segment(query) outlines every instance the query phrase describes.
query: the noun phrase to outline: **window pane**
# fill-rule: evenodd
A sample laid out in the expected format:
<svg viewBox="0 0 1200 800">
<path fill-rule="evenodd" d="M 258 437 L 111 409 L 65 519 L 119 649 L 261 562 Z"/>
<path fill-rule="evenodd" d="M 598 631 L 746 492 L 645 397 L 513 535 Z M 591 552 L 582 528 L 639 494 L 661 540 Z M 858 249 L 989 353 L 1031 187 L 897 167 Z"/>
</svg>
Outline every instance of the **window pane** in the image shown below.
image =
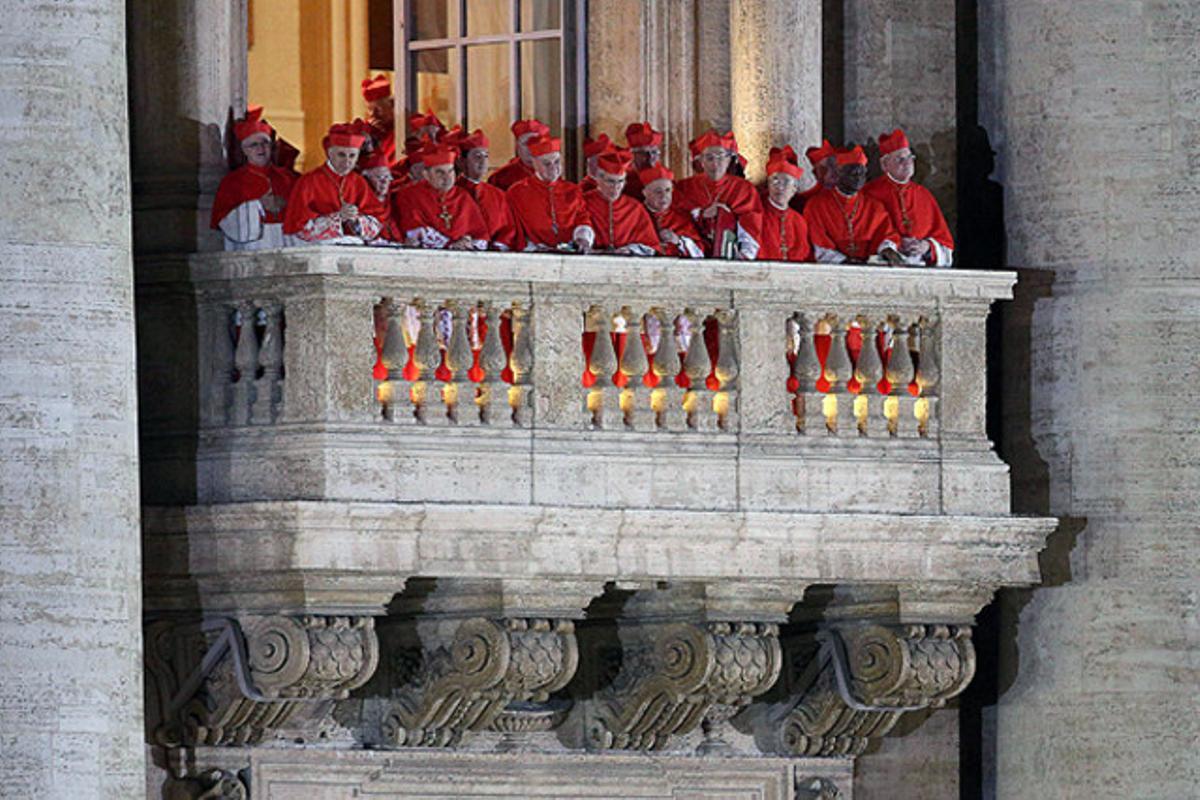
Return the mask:
<svg viewBox="0 0 1200 800">
<path fill-rule="evenodd" d="M 461 84 L 458 67 L 458 58 L 453 48 L 412 52 L 411 59 L 416 89 L 415 102 L 410 103 L 409 111 L 434 111 L 442 122 L 449 127 L 458 122 L 457 107 L 455 91 Z"/>
<path fill-rule="evenodd" d="M 547 39 L 520 42 L 521 71 L 521 114 L 523 118 L 535 117 L 548 125 L 555 136 L 562 135 L 561 111 L 562 107 L 561 84 L 561 45 L 559 39 Z"/>
<path fill-rule="evenodd" d="M 458 27 L 458 0 L 412 0 L 411 9 L 411 23 L 410 38 L 414 40 L 439 39 L 457 36 L 459 32 Z"/>
<path fill-rule="evenodd" d="M 493 166 L 501 165 L 513 156 L 513 144 L 510 129 L 512 115 L 510 105 L 511 84 L 509 46 L 505 44 L 471 46 L 467 48 L 467 74 L 466 79 L 467 103 L 467 127 L 471 130 L 482 128 L 490 141 L 490 160 Z"/>
<path fill-rule="evenodd" d="M 561 28 L 561 0 L 521 0 L 520 19 L 522 32 Z"/>
<path fill-rule="evenodd" d="M 477 36 L 495 34 L 502 34 L 511 32 L 512 3 L 508 0 L 466 0 L 468 31 L 468 36 Z"/>
</svg>

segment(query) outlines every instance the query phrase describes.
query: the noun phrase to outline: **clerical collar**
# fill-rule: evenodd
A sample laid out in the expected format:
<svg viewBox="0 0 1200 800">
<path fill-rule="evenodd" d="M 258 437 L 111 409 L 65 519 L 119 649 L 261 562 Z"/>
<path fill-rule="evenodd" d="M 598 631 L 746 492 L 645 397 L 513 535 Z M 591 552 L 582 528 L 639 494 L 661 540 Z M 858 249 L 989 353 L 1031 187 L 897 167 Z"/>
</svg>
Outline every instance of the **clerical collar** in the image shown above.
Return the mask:
<svg viewBox="0 0 1200 800">
<path fill-rule="evenodd" d="M 899 186 L 905 186 L 910 184 L 911 179 L 902 182 L 894 179 L 889 173 L 886 172 L 884 173 L 891 182 Z"/>
<path fill-rule="evenodd" d="M 787 204 L 780 206 L 775 203 L 776 202 L 769 197 L 767 199 L 770 206 L 780 211 L 786 211 L 789 207 Z"/>
<path fill-rule="evenodd" d="M 860 192 L 856 192 L 853 194 L 847 195 L 839 188 L 835 187 L 834 190 L 844 201 L 853 200 Z"/>
</svg>

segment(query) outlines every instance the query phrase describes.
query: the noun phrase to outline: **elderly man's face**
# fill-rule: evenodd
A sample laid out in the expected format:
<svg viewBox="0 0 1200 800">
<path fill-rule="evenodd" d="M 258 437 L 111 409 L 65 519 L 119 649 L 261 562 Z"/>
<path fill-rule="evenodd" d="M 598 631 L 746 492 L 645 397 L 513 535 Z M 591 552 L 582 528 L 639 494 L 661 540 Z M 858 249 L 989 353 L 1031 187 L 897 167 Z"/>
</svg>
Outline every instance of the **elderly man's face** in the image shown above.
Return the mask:
<svg viewBox="0 0 1200 800">
<path fill-rule="evenodd" d="M 673 192 L 673 184 L 664 178 L 652 182 L 643 189 L 644 202 L 647 208 L 654 213 L 661 213 L 667 210 L 672 204 Z"/>
<path fill-rule="evenodd" d="M 271 153 L 271 146 L 269 137 L 262 132 L 249 137 L 241 142 L 241 150 L 250 164 L 256 167 L 265 167 L 270 163 Z"/>
<path fill-rule="evenodd" d="M 516 140 L 516 150 L 518 158 L 527 165 L 532 166 L 533 162 L 533 157 L 529 150 L 528 145 L 529 141 L 538 135 L 534 133 L 525 133 Z"/>
<path fill-rule="evenodd" d="M 463 160 L 464 164 L 464 171 L 466 176 L 473 181 L 481 181 L 486 175 L 489 165 L 489 158 L 490 154 L 488 148 L 473 148 L 467 152 Z"/>
<path fill-rule="evenodd" d="M 624 189 L 626 181 L 626 175 L 610 173 L 602 170 L 598 170 L 595 176 L 598 191 L 604 199 L 610 202 L 615 202 L 621 195 Z"/>
<path fill-rule="evenodd" d="M 599 155 L 594 156 L 591 156 L 586 159 L 586 174 L 594 179 L 598 176 L 598 163 Z"/>
<path fill-rule="evenodd" d="M 374 167 L 363 172 L 363 175 L 366 179 L 376 197 L 382 200 L 386 197 L 393 179 L 391 171 L 386 167 Z"/>
<path fill-rule="evenodd" d="M 867 166 L 859 164 L 849 164 L 838 167 L 837 172 L 837 189 L 845 195 L 853 195 L 860 191 L 865 183 L 867 174 Z"/>
<path fill-rule="evenodd" d="M 913 177 L 915 162 L 915 156 L 909 148 L 903 148 L 881 157 L 880 163 L 885 172 L 897 183 L 907 183 Z"/>
<path fill-rule="evenodd" d="M 642 147 L 633 148 L 633 166 L 638 170 L 646 169 L 659 163 L 661 156 L 661 149 L 657 146 L 646 146 Z"/>
<path fill-rule="evenodd" d="M 453 164 L 440 164 L 425 167 L 425 179 L 434 189 L 440 193 L 446 193 L 453 187 L 456 177 L 455 168 Z"/>
<path fill-rule="evenodd" d="M 731 158 L 731 153 L 722 147 L 715 146 L 704 149 L 699 158 L 701 168 L 709 179 L 715 181 L 720 180 L 727 172 Z"/>
<path fill-rule="evenodd" d="M 369 105 L 369 120 L 381 128 L 387 129 L 394 126 L 394 105 L 392 96 L 371 101 Z"/>
<path fill-rule="evenodd" d="M 792 176 L 779 172 L 769 176 L 767 181 L 769 201 L 778 208 L 786 208 L 797 191 L 798 183 Z"/>
<path fill-rule="evenodd" d="M 536 176 L 544 182 L 549 183 L 553 182 L 559 178 L 562 172 L 561 159 L 561 154 L 557 152 L 552 152 L 541 156 L 533 157 L 533 166 Z"/>
<path fill-rule="evenodd" d="M 351 147 L 331 146 L 327 153 L 328 162 L 331 168 L 337 175 L 342 176 L 349 174 L 356 164 L 359 156 L 359 148 Z"/>
</svg>

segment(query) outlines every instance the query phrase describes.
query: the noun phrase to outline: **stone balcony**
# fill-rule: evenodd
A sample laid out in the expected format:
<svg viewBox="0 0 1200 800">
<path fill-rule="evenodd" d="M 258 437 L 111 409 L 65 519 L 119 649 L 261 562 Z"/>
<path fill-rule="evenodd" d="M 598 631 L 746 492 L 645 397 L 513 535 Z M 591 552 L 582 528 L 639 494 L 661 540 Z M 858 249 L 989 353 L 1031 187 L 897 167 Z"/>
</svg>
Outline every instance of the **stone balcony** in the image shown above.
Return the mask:
<svg viewBox="0 0 1200 800">
<path fill-rule="evenodd" d="M 159 260 L 143 285 L 143 384 L 146 602 L 158 664 L 156 742 L 204 747 L 269 741 L 281 732 L 335 735 L 357 746 L 457 748 L 493 738 L 501 751 L 539 740 L 544 751 L 656 750 L 845 759 L 890 728 L 902 712 L 941 703 L 964 688 L 975 668 L 969 625 L 997 588 L 1037 582 L 1037 556 L 1053 522 L 1010 515 L 1008 473 L 984 434 L 986 319 L 991 302 L 1011 296 L 1013 273 L 499 254 L 466 254 L 327 247 Z"/>
</svg>

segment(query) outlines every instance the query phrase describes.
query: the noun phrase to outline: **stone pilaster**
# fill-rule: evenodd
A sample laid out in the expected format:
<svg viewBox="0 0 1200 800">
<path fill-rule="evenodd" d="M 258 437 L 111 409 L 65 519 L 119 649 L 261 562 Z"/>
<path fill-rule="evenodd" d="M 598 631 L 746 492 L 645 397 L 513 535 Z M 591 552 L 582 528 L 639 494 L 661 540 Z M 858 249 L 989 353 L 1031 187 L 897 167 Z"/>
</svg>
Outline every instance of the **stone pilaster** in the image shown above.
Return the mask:
<svg viewBox="0 0 1200 800">
<path fill-rule="evenodd" d="M 1017 511 L 1049 512 L 1061 519 L 1042 564 L 1047 586 L 1006 598 L 1003 616 L 995 796 L 1001 800 L 1070 794 L 1082 797 L 1186 797 L 1200 784 L 1200 707 L 1195 668 L 1200 652 L 1196 575 L 1200 573 L 1199 442 L 1196 405 L 1189 397 L 1199 378 L 1195 345 L 1200 319 L 1195 251 L 1200 227 L 1200 121 L 1195 112 L 1200 76 L 1194 45 L 1200 35 L 1200 8 L 1190 3 L 1126 3 L 1101 5 L 1085 13 L 1052 0 L 1019 0 L 980 5 L 981 76 L 995 78 L 981 100 L 981 117 L 1000 153 L 1010 263 L 1053 271 L 1041 298 L 1029 298 L 1006 332 L 1004 447 L 1013 466 Z"/>
<path fill-rule="evenodd" d="M 0 539 L 0 791 L 6 797 L 136 797 L 143 791 L 140 569 L 133 314 L 124 3 L 108 0 L 39 3 L 5 0 L 0 5 L 0 205 Z"/>
<path fill-rule="evenodd" d="M 757 180 L 764 176 L 768 150 L 771 146 L 789 143 L 801 150 L 819 141 L 821 133 L 821 40 L 822 6 L 820 0 L 801 0 L 787 3 L 768 0 L 735 0 L 730 5 L 730 43 L 732 126 L 737 135 L 741 150 L 749 161 L 747 176 Z"/>
</svg>

